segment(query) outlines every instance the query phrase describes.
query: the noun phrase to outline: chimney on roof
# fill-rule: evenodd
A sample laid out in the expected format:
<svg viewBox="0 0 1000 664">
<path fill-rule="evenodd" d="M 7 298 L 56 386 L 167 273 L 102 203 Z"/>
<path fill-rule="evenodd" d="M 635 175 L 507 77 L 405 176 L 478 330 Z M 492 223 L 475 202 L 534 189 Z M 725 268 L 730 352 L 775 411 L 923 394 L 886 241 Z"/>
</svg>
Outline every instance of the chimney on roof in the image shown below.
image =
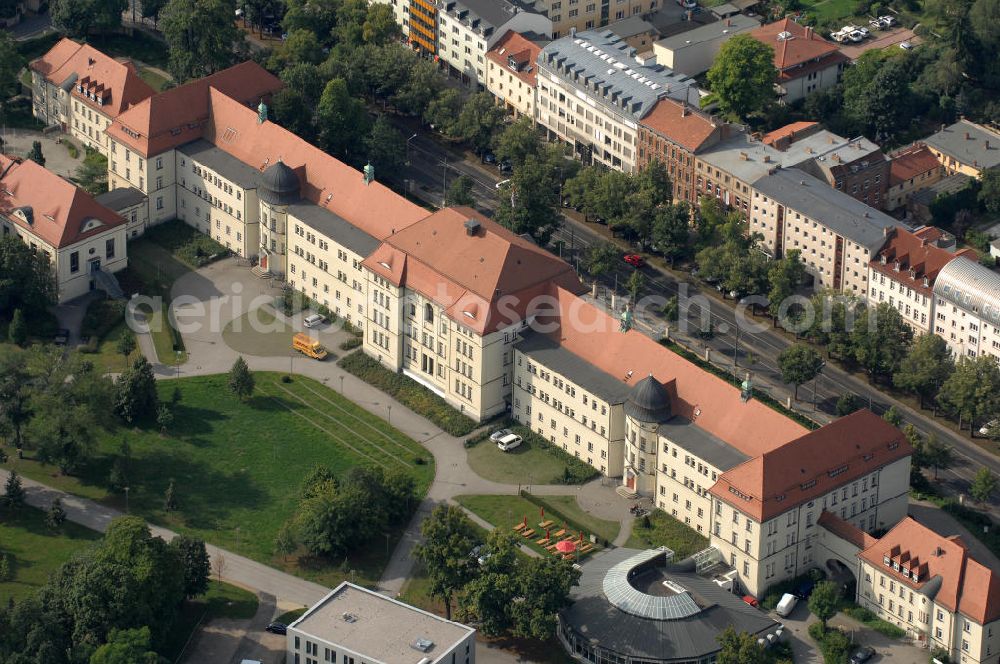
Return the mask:
<svg viewBox="0 0 1000 664">
<path fill-rule="evenodd" d="M 807 39 L 811 39 L 812 37 L 813 30 L 811 26 L 806 26 L 805 29 L 805 38 Z"/>
<path fill-rule="evenodd" d="M 685 117 L 689 114 L 689 110 L 685 101 L 683 104 L 682 102 L 681 117 Z"/>
<path fill-rule="evenodd" d="M 986 150 L 990 150 L 991 148 L 990 142 L 987 138 L 985 141 L 985 148 Z"/>
<path fill-rule="evenodd" d="M 732 24 L 731 20 L 732 19 L 728 18 L 726 20 L 726 26 L 731 26 Z"/>
<path fill-rule="evenodd" d="M 481 227 L 481 223 L 477 220 L 473 219 L 469 219 L 464 222 L 464 227 L 468 236 L 473 236 L 477 235 Z"/>
<path fill-rule="evenodd" d="M 831 157 L 832 160 L 837 163 L 840 163 L 841 159 L 840 155 L 836 153 L 834 153 Z"/>
<path fill-rule="evenodd" d="M 970 134 L 967 130 L 966 132 L 965 130 L 964 135 L 965 140 L 970 140 Z"/>
<path fill-rule="evenodd" d="M 746 161 L 750 158 L 746 152 L 741 151 L 740 153 L 739 151 L 739 156 L 740 160 L 745 161 Z"/>
<path fill-rule="evenodd" d="M 766 163 L 770 163 L 770 156 L 766 154 L 765 154 L 763 158 L 763 162 Z"/>
</svg>

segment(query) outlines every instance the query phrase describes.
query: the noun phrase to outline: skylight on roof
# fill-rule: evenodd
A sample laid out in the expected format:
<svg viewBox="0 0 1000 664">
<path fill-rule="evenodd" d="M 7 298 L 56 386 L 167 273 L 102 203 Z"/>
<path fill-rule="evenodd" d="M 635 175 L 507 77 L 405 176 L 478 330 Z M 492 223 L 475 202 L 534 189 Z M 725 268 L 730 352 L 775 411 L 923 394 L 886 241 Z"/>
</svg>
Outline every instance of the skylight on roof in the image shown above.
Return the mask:
<svg viewBox="0 0 1000 664">
<path fill-rule="evenodd" d="M 378 263 L 386 269 L 390 271 L 391 267 L 387 262 L 381 261 Z"/>
<path fill-rule="evenodd" d="M 469 311 L 463 311 L 462 314 L 471 319 L 475 319 L 476 317 L 474 313 Z"/>
</svg>

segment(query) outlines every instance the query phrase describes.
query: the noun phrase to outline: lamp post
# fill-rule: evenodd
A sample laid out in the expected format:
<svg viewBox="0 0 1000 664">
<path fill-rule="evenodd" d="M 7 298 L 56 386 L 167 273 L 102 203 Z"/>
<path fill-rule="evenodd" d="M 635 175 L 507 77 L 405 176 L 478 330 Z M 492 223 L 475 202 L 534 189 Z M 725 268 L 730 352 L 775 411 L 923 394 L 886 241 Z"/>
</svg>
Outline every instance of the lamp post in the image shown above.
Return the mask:
<svg viewBox="0 0 1000 664">
<path fill-rule="evenodd" d="M 448 165 L 446 156 L 442 163 L 442 206 L 446 206 L 447 202 L 446 200 L 447 194 L 446 174 Z"/>
<path fill-rule="evenodd" d="M 391 425 L 391 403 L 387 403 L 387 423 Z"/>
<path fill-rule="evenodd" d="M 175 351 L 176 367 L 176 376 L 178 379 L 180 375 L 180 371 L 181 357 L 182 353 L 179 349 Z"/>
<path fill-rule="evenodd" d="M 405 144 L 406 154 L 406 162 L 409 166 L 410 162 L 409 154 L 410 142 L 418 136 L 417 132 L 410 137 L 406 140 Z"/>
<path fill-rule="evenodd" d="M 340 384 L 340 392 L 343 397 L 344 394 L 344 386 L 343 388 L 344 380 L 344 375 L 339 376 Z"/>
<path fill-rule="evenodd" d="M 126 500 L 126 514 L 130 513 L 129 512 L 129 495 L 130 487 L 126 486 L 124 488 Z"/>
</svg>

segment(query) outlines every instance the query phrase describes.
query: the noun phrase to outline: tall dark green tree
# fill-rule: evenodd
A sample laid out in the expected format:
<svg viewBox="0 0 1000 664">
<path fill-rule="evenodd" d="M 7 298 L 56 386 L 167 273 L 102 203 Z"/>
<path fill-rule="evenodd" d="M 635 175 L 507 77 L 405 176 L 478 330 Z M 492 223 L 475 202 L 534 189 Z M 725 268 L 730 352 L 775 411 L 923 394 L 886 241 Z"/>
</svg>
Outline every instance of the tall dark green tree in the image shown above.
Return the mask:
<svg viewBox="0 0 1000 664">
<path fill-rule="evenodd" d="M 482 543 L 477 531 L 462 509 L 451 505 L 438 505 L 420 527 L 424 540 L 414 548 L 414 556 L 423 563 L 431 583 L 430 594 L 444 602 L 446 617 L 451 620 L 452 597 L 479 574 L 479 563 L 471 551 Z"/>
<path fill-rule="evenodd" d="M 44 310 L 49 304 L 54 304 L 57 291 L 54 272 L 44 252 L 34 252 L 14 234 L 0 236 L 0 311 L 12 311 L 19 308 L 29 315 Z"/>
<path fill-rule="evenodd" d="M 175 551 L 182 565 L 184 582 L 184 593 L 188 598 L 192 598 L 207 593 L 211 571 L 209 555 L 204 541 L 184 535 L 179 535 L 170 542 L 170 547 Z"/>
<path fill-rule="evenodd" d="M 774 85 L 777 73 L 774 63 L 774 52 L 772 48 L 748 35 L 737 35 L 724 43 L 707 75 L 711 91 L 708 101 L 717 102 L 721 112 L 738 121 L 744 119 L 751 113 L 761 111 L 775 99 Z"/>
<path fill-rule="evenodd" d="M 728 626 L 716 638 L 720 645 L 720 649 L 717 656 L 717 664 L 765 664 L 768 660 L 765 650 L 758 644 L 756 636 L 747 632 L 737 632 L 732 626 Z"/>
<path fill-rule="evenodd" d="M 26 343 L 28 339 L 28 330 L 23 311 L 19 308 L 14 310 L 14 312 L 8 330 L 8 337 L 11 343 L 23 347 Z"/>
<path fill-rule="evenodd" d="M 115 398 L 114 409 L 116 414 L 128 423 L 133 423 L 146 419 L 151 420 L 155 417 L 159 402 L 153 370 L 145 356 L 140 355 L 135 359 L 130 367 L 120 375 L 115 384 Z"/>
<path fill-rule="evenodd" d="M 778 362 L 783 382 L 794 384 L 794 397 L 797 401 L 797 389 L 805 383 L 816 378 L 822 369 L 824 363 L 819 353 L 810 346 L 802 344 L 795 344 L 784 349 L 778 356 Z"/>
<path fill-rule="evenodd" d="M 851 333 L 851 342 L 854 358 L 868 374 L 870 382 L 882 376 L 891 376 L 897 369 L 909 350 L 913 335 L 912 329 L 905 322 L 897 309 L 886 303 L 881 303 L 874 307 L 866 307 L 861 313 Z"/>
<path fill-rule="evenodd" d="M 383 180 L 388 178 L 390 174 L 398 173 L 405 163 L 406 157 L 406 145 L 405 138 L 393 125 L 386 115 L 380 115 L 376 120 L 369 135 L 366 140 L 367 155 L 370 163 L 374 166 L 377 179 Z"/>
<path fill-rule="evenodd" d="M 242 401 L 249 399 L 253 394 L 255 387 L 255 379 L 245 360 L 241 356 L 236 359 L 229 372 L 228 383 L 231 392 L 235 395 Z"/>
<path fill-rule="evenodd" d="M 945 340 L 936 334 L 923 334 L 917 338 L 893 375 L 893 383 L 897 387 L 917 395 L 920 401 L 920 407 L 924 406 L 926 400 L 933 398 L 955 369 L 955 364 Z"/>
<path fill-rule="evenodd" d="M 159 26 L 169 48 L 169 69 L 179 83 L 208 75 L 233 64 L 246 50 L 243 34 L 234 22 L 235 0 L 170 0 L 161 12 Z"/>
<path fill-rule="evenodd" d="M 342 79 L 333 79 L 327 83 L 319 101 L 317 109 L 317 124 L 320 146 L 332 154 L 342 159 L 348 160 L 360 158 L 359 153 L 363 145 L 363 137 L 367 134 L 370 122 L 363 102 L 351 96 L 346 81 Z"/>
<path fill-rule="evenodd" d="M 21 479 L 16 471 L 11 471 L 7 479 L 5 484 L 3 500 L 7 508 L 18 508 L 24 506 L 26 500 L 26 496 Z"/>
<path fill-rule="evenodd" d="M 50 14 L 53 25 L 61 32 L 76 37 L 84 37 L 93 32 L 107 32 L 121 27 L 122 15 L 128 5 L 128 0 L 50 0 Z"/>
<path fill-rule="evenodd" d="M 529 234 L 540 246 L 545 246 L 559 225 L 561 217 L 554 171 L 546 163 L 530 155 L 521 167 L 514 172 L 510 183 L 500 191 L 499 205 L 494 219 L 517 234 Z"/>
<path fill-rule="evenodd" d="M 955 366 L 955 369 L 943 383 L 937 397 L 938 402 L 947 413 L 958 418 L 960 429 L 968 422 L 970 430 L 975 430 L 977 426 L 997 418 L 1000 414 L 1000 369 L 991 356 L 985 354 L 975 358 L 961 356 Z"/>
<path fill-rule="evenodd" d="M 453 205 L 470 206 L 476 203 L 472 195 L 472 191 L 474 184 L 472 179 L 465 175 L 461 175 L 453 180 L 450 184 L 446 196 L 446 205 Z"/>
</svg>

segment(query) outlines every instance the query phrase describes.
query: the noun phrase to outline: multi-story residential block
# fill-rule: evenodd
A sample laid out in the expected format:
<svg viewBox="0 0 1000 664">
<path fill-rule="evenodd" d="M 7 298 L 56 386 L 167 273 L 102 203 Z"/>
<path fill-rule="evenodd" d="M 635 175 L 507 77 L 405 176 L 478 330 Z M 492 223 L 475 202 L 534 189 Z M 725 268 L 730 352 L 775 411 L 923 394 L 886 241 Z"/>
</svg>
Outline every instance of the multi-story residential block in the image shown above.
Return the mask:
<svg viewBox="0 0 1000 664">
<path fill-rule="evenodd" d="M 906 206 L 913 194 L 934 184 L 944 177 L 945 169 L 928 147 L 917 143 L 891 155 L 889 183 L 886 199 L 885 210 L 892 211 Z"/>
<path fill-rule="evenodd" d="M 696 76 L 708 70 L 712 65 L 716 56 L 724 43 L 737 34 L 748 32 L 760 27 L 760 21 L 742 14 L 736 14 L 730 17 L 661 39 L 653 44 L 653 51 L 657 63 L 668 67 L 677 72 L 690 76 Z"/>
<path fill-rule="evenodd" d="M 87 146 L 108 155 L 108 148 L 104 136 L 105 129 L 123 112 L 154 95 L 154 90 L 140 78 L 132 62 L 120 62 L 87 45 L 63 38 L 44 55 L 28 64 L 32 79 L 33 115 L 47 125 L 56 125 Z"/>
<path fill-rule="evenodd" d="M 58 291 L 58 300 L 61 304 L 98 288 L 117 295 L 117 284 L 110 275 L 127 267 L 126 221 L 115 212 L 100 204 L 88 193 L 30 160 L 23 161 L 0 156 L 0 231 L 4 237 L 13 233 L 34 250 L 47 256 L 52 264 Z"/>
<path fill-rule="evenodd" d="M 905 630 L 908 635 L 932 649 L 944 649 L 951 661 L 971 664 L 982 664 L 995 661 L 1000 650 L 1000 575 L 976 558 L 959 535 L 944 536 L 906 516 L 880 538 L 873 537 L 838 518 L 830 512 L 824 512 L 820 520 L 821 530 L 818 545 L 824 556 L 849 570 L 857 582 L 856 601 L 879 617 Z"/>
<path fill-rule="evenodd" d="M 934 299 L 933 290 L 939 272 L 945 265 L 959 256 L 968 256 L 973 260 L 978 259 L 973 249 L 964 249 L 956 254 L 954 238 L 935 227 L 924 227 L 912 232 L 902 227 L 894 229 L 887 229 L 886 242 L 869 263 L 867 302 L 873 306 L 886 302 L 897 309 L 904 320 L 914 331 L 916 335 L 934 332 Z"/>
<path fill-rule="evenodd" d="M 942 126 L 940 131 L 927 138 L 923 142 L 946 170 L 947 174 L 952 175 L 959 173 L 978 178 L 984 169 L 1000 166 L 1000 132 L 993 128 L 970 122 L 964 118 L 949 126 Z"/>
<path fill-rule="evenodd" d="M 637 167 L 641 169 L 654 159 L 665 165 L 673 186 L 675 200 L 696 203 L 698 194 L 695 185 L 695 170 L 696 156 L 723 140 L 740 132 L 743 128 L 728 124 L 683 102 L 679 102 L 669 99 L 661 99 L 639 124 Z"/>
<path fill-rule="evenodd" d="M 370 0 L 392 6 L 395 19 L 403 34 L 412 46 L 421 52 L 430 55 L 436 54 L 438 33 L 437 28 L 437 5 L 435 0 Z"/>
<path fill-rule="evenodd" d="M 834 86 L 839 80 L 843 70 L 850 59 L 834 44 L 827 41 L 815 33 L 812 27 L 800 25 L 788 17 L 779 21 L 762 26 L 748 33 L 774 50 L 774 64 L 778 71 L 776 88 L 782 102 L 789 103 L 799 100 L 811 93 Z"/>
<path fill-rule="evenodd" d="M 639 122 L 651 112 L 659 100 L 667 98 L 697 106 L 700 92 L 693 80 L 659 65 L 646 65 L 635 59 L 635 50 L 609 31 L 586 32 L 557 40 L 545 46 L 538 55 L 537 119 L 550 135 L 572 145 L 575 153 L 587 163 L 598 163 L 630 173 L 635 171 L 638 152 Z"/>
<path fill-rule="evenodd" d="M 934 298 L 934 332 L 945 339 L 956 357 L 990 355 L 1000 361 L 1000 275 L 966 256 L 960 256 L 946 264 L 939 272 L 933 288 Z"/>
<path fill-rule="evenodd" d="M 286 664 L 304 664 L 324 662 L 351 664 L 391 664 L 407 662 L 430 664 L 475 664 L 476 646 L 474 629 L 456 622 L 449 621 L 386 596 L 344 581 L 288 627 L 286 635 Z"/>
<path fill-rule="evenodd" d="M 534 308 L 545 302 L 538 299 L 554 284 L 577 294 L 585 290 L 570 266 L 533 243 L 515 235 L 469 208 L 447 208 L 388 235 L 362 262 L 367 284 L 367 318 L 364 351 L 385 365 L 413 378 L 474 419 L 481 420 L 508 409 L 514 366 L 514 346 L 522 329 L 534 319 Z"/>
<path fill-rule="evenodd" d="M 583 31 L 605 26 L 612 22 L 653 11 L 662 4 L 660 0 L 596 0 L 589 2 L 582 0 L 536 0 L 533 4 L 536 10 L 546 14 L 551 19 L 553 26 L 553 39 L 568 35 L 573 31 Z"/>
<path fill-rule="evenodd" d="M 501 37 L 511 31 L 548 37 L 552 35 L 552 20 L 517 0 L 440 0 L 437 14 L 438 32 L 437 55 L 447 66 L 450 74 L 470 86 L 485 89 L 487 81 L 487 53 Z"/>
<path fill-rule="evenodd" d="M 537 69 L 536 60 L 541 48 L 539 44 L 514 31 L 508 31 L 493 46 L 487 53 L 487 66 L 486 87 L 496 100 L 516 117 L 525 116 L 535 119 L 535 97 L 537 85 Z"/>
<path fill-rule="evenodd" d="M 829 288 L 863 298 L 867 296 L 869 261 L 885 242 L 886 231 L 896 226 L 896 220 L 798 169 L 778 169 L 773 173 L 754 182 L 750 215 L 750 231 L 762 235 L 760 248 L 773 257 L 781 257 L 790 250 L 797 249 L 808 273 L 813 276 L 815 288 Z"/>
<path fill-rule="evenodd" d="M 574 295 L 556 288 L 554 311 L 536 320 L 546 332 L 533 332 L 515 346 L 512 416 L 540 435 L 609 476 L 622 476 L 621 494 L 649 496 L 657 507 L 707 536 L 720 557 L 737 572 L 742 587 L 756 596 L 774 583 L 796 575 L 815 564 L 812 552 L 813 530 L 822 508 L 839 512 L 868 531 L 890 526 L 906 513 L 910 447 L 900 432 L 866 410 L 811 432 L 720 379 L 706 373 L 637 331 L 621 332 L 617 321 Z"/>
</svg>

